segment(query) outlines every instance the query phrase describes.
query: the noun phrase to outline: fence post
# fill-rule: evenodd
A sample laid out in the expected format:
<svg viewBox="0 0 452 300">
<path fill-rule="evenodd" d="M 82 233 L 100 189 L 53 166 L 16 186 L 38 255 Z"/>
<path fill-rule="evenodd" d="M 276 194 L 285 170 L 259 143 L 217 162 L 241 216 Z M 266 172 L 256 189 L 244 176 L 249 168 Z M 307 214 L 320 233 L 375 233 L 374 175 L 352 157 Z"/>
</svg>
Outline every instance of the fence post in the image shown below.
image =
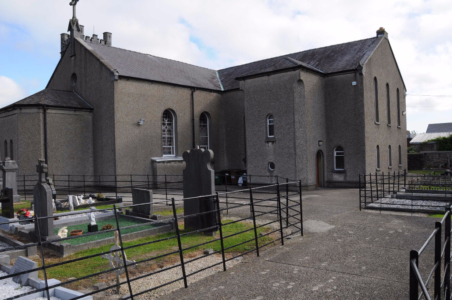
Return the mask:
<svg viewBox="0 0 452 300">
<path fill-rule="evenodd" d="M 371 197 L 371 201 L 373 204 L 373 196 L 372 181 L 372 176 L 371 178 L 372 174 L 370 172 L 369 174 L 369 181 L 370 185 Z M 366 194 L 365 201 L 365 208 L 367 205 L 367 196 Z M 367 189 L 366 187 L 366 191 L 367 193 Z"/>
<path fill-rule="evenodd" d="M 71 193 L 70 186 L 70 175 L 68 175 L 68 195 L 72 194 Z"/>
<path fill-rule="evenodd" d="M 407 176 L 406 172 L 407 174 L 406 169 L 404 169 L 404 185 L 405 191 L 407 189 L 406 184 L 406 174 Z"/>
<path fill-rule="evenodd" d="M 26 191 L 26 175 L 23 175 L 24 181 L 24 190 L 25 202 L 27 200 Z"/>
<path fill-rule="evenodd" d="M 179 250 L 181 263 L 181 267 L 183 275 L 184 285 L 186 289 L 188 286 L 187 282 L 187 278 L 185 270 L 185 266 L 184 262 L 182 245 L 180 235 L 180 231 L 179 231 L 177 215 L 176 210 L 174 197 L 173 199 L 172 197 L 171 202 L 173 211 L 173 215 L 175 222 L 175 226 L 177 237 Z"/>
<path fill-rule="evenodd" d="M 444 277 L 446 278 L 450 278 L 451 248 L 451 211 L 450 204 L 449 204 L 446 209 L 446 215 L 448 212 L 449 216 L 447 218 L 446 216 L 445 225 L 445 242 L 446 244 L 444 257 L 445 255 L 444 268 Z M 444 291 L 445 289 L 445 299 L 450 299 L 451 295 L 450 288 L 450 280 L 445 280 Z"/>
<path fill-rule="evenodd" d="M 116 206 L 114 203 L 114 211 L 117 228 L 118 236 L 119 239 L 121 252 L 123 260 L 124 267 L 126 275 L 127 281 L 128 286 L 130 295 L 132 300 L 134 299 L 130 282 L 129 274 L 127 264 L 126 256 L 124 251 L 122 238 L 117 212 Z"/>
<path fill-rule="evenodd" d="M 259 258 L 259 251 L 258 238 L 256 224 L 255 212 L 253 200 L 253 195 L 252 190 L 253 189 L 249 188 L 250 196 L 250 203 L 252 214 L 253 220 L 254 232 L 255 236 L 255 240 L 257 255 Z"/>
<path fill-rule="evenodd" d="M 401 191 L 400 190 L 400 171 L 398 171 L 398 177 L 397 175 L 398 180 L 398 184 L 396 185 L 398 185 L 397 192 Z"/>
<path fill-rule="evenodd" d="M 35 224 L 37 224 L 38 244 L 39 249 L 40 253 L 42 266 L 43 270 L 44 279 L 45 283 L 45 287 L 47 296 L 47 299 L 50 300 L 50 296 L 48 282 L 47 278 L 45 261 L 44 254 L 42 248 L 42 242 L 41 238 L 40 227 L 38 219 L 37 214 L 35 214 L 34 217 Z"/>
<path fill-rule="evenodd" d="M 224 173 L 224 178 L 225 190 L 226 202 L 227 214 L 229 214 L 228 196 L 227 181 L 227 173 Z"/>
<path fill-rule="evenodd" d="M 410 268 L 409 277 L 409 284 L 410 288 L 409 297 L 410 300 L 418 300 L 419 288 L 419 283 L 418 283 L 415 270 L 413 269 L 412 262 L 413 260 L 415 263 L 416 267 L 418 267 L 418 263 L 419 255 L 417 251 L 415 250 L 411 250 L 410 253 L 409 270 Z"/>
<path fill-rule="evenodd" d="M 382 173 L 382 198 L 386 197 L 385 196 L 385 183 L 384 179 L 385 175 L 383 171 Z"/>
<path fill-rule="evenodd" d="M 224 243 L 223 239 L 222 226 L 220 208 L 220 204 L 218 192 L 216 192 L 216 200 L 217 210 L 218 226 L 220 235 L 221 249 L 222 253 L 223 267 L 224 271 L 226 271 L 226 264 L 224 248 Z"/>
<path fill-rule="evenodd" d="M 281 209 L 280 192 L 280 185 L 278 181 L 277 186 L 277 204 L 278 216 L 280 223 L 280 230 L 281 240 L 281 244 L 284 245 L 284 238 L 283 229 L 282 220 Z"/>
<path fill-rule="evenodd" d="M 114 175 L 115 183 L 115 195 L 117 201 L 118 198 L 118 187 L 117 178 L 117 174 Z"/>
<path fill-rule="evenodd" d="M 393 194 L 395 194 L 395 183 L 396 179 L 395 181 L 396 176 L 395 175 L 395 170 L 393 173 Z"/>
<path fill-rule="evenodd" d="M 302 184 L 300 179 L 299 181 L 299 190 L 300 210 L 300 226 L 301 236 L 303 236 L 303 221 L 302 204 Z"/>
<path fill-rule="evenodd" d="M 441 295 L 441 244 L 442 236 L 441 232 L 442 226 L 441 222 L 435 222 L 435 227 L 437 231 L 435 235 L 435 265 L 437 265 L 435 270 L 434 281 L 434 299 L 440 299 Z"/>
<path fill-rule="evenodd" d="M 361 212 L 361 205 L 362 207 L 361 200 L 361 174 L 359 174 L 359 209 Z"/>
<path fill-rule="evenodd" d="M 376 187 L 377 201 L 379 200 L 379 196 L 378 183 L 378 174 L 377 171 L 375 175 L 376 183 Z"/>
<path fill-rule="evenodd" d="M 290 179 L 286 178 L 286 228 L 288 228 L 289 224 L 289 198 L 288 200 L 289 196 L 289 186 L 288 184 L 289 180 Z"/>
</svg>

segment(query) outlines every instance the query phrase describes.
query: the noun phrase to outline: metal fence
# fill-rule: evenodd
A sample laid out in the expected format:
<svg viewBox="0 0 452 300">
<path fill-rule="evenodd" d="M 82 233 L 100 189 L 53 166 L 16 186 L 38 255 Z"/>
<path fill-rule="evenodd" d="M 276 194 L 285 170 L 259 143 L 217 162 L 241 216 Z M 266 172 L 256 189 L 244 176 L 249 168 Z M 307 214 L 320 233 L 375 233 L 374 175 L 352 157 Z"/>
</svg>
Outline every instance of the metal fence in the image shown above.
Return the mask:
<svg viewBox="0 0 452 300">
<path fill-rule="evenodd" d="M 400 172 L 387 173 L 363 174 L 359 175 L 359 208 L 387 210 L 414 211 L 418 211 L 433 212 L 437 211 L 442 212 L 446 206 L 452 204 L 452 181 L 450 175 L 431 175 L 409 174 L 405 170 Z"/>
<path fill-rule="evenodd" d="M 419 250 L 410 250 L 410 256 L 409 281 L 410 289 L 409 294 L 410 300 L 417 300 L 423 298 L 427 300 L 433 299 L 438 300 L 444 299 L 451 300 L 450 283 L 451 241 L 451 213 L 450 206 L 448 206 L 445 214 L 440 222 L 435 222 L 435 229 L 428 238 Z M 434 244 L 434 263 L 433 267 L 428 269 L 426 279 L 424 280 L 419 268 L 419 263 L 421 255 L 425 254 L 427 248 L 432 241 Z M 433 296 L 431 288 L 433 284 Z M 426 259 L 429 261 L 430 257 Z M 419 287 L 421 288 L 420 294 Z"/>
<path fill-rule="evenodd" d="M 141 188 L 152 189 L 155 194 L 165 195 L 165 199 L 169 200 L 171 195 L 181 195 L 183 190 L 183 175 L 159 175 L 139 174 L 117 175 L 68 175 L 50 174 L 49 177 L 52 178 L 56 191 L 58 197 L 64 197 L 68 195 L 74 195 L 107 194 L 108 197 L 116 199 L 122 196 L 131 194 L 132 188 Z M 227 192 L 239 185 L 239 178 L 242 177 L 242 181 L 241 186 L 253 187 L 290 181 L 288 178 L 277 176 L 269 176 L 223 173 L 215 173 L 216 190 L 223 192 Z M 26 175 L 17 175 L 17 182 L 18 192 L 22 200 L 33 200 L 33 189 L 38 180 L 38 174 Z"/>
<path fill-rule="evenodd" d="M 87 281 L 92 282 L 97 280 L 102 276 L 114 276 L 115 272 L 126 274 L 117 283 L 110 282 L 108 286 L 75 298 L 73 300 L 123 287 L 127 290 L 128 296 L 122 299 L 138 299 L 142 295 L 157 291 L 164 287 L 182 282 L 186 289 L 192 276 L 211 268 L 219 267 L 226 272 L 228 262 L 246 254 L 255 253 L 258 257 L 263 248 L 276 243 L 284 244 L 286 238 L 296 235 L 303 235 L 303 214 L 301 181 L 289 181 L 269 185 L 261 186 L 197 197 L 177 200 L 171 197 L 171 218 L 170 223 L 174 224 L 174 231 L 162 235 L 158 235 L 149 240 L 137 240 L 138 242 L 125 242 L 126 231 L 143 226 L 156 226 L 169 220 L 158 220 L 151 223 L 121 226 L 121 219 L 124 215 L 125 209 L 133 209 L 140 205 L 130 205 L 119 208 L 115 206 L 110 210 L 101 210 L 105 212 L 113 212 L 116 228 L 103 231 L 86 233 L 80 236 L 70 236 L 66 238 L 46 240 L 41 239 L 40 221 L 54 217 L 35 215 L 33 220 L 36 225 L 38 242 L 26 244 L 23 248 L 38 246 L 41 266 L 32 270 L 0 277 L 0 280 L 36 271 L 41 272 L 46 287 L 9 298 L 13 299 L 39 292 L 46 292 L 46 297 L 50 299 L 49 291 L 60 286 L 66 286 Z M 113 268 L 107 266 L 98 268 L 95 272 L 49 287 L 47 280 L 52 270 L 64 268 L 69 273 L 77 268 L 71 268 L 71 264 L 86 261 L 93 265 L 104 253 L 97 251 L 93 254 L 72 256 L 66 260 L 55 262 L 55 257 L 49 249 L 48 244 L 56 242 L 60 243 L 105 233 L 117 233 L 118 246 L 110 250 L 110 255 L 119 254 L 120 260 Z M 213 210 L 195 214 L 181 214 L 176 208 L 193 199 L 203 200 L 208 199 L 214 202 Z M 195 230 L 182 226 L 181 220 L 203 216 L 210 215 L 215 217 L 215 225 Z M 193 267 L 193 263 L 214 255 L 217 261 L 201 268 Z M 171 258 L 173 263 L 158 270 L 144 267 Z M 162 273 L 179 270 L 177 277 L 160 283 Z M 193 251 L 204 247 L 211 247 L 215 250 L 207 255 L 193 255 Z M 127 261 L 126 252 L 131 253 L 137 249 L 145 250 L 133 261 Z M 203 240 L 203 231 L 214 230 L 219 234 L 210 240 Z M 149 287 L 138 282 L 151 278 L 160 284 Z M 132 272 L 132 267 L 143 266 L 140 274 Z M 78 212 L 67 214 L 57 214 L 60 218 L 69 215 L 73 216 L 84 212 Z M 188 238 L 194 236 L 196 243 L 188 244 Z M 164 251 L 154 251 L 159 244 Z M 0 249 L 0 253 L 14 249 L 10 248 Z M 241 246 L 246 246 L 241 252 L 237 249 Z M 239 223 L 242 227 L 235 228 Z"/>
</svg>

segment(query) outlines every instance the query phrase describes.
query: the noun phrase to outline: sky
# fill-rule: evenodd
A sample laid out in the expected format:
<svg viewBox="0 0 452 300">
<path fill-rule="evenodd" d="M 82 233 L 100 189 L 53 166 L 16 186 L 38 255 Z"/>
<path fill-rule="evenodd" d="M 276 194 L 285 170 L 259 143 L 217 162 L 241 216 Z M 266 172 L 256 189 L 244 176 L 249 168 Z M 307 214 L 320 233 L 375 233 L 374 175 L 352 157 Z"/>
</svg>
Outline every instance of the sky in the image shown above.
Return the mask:
<svg viewBox="0 0 452 300">
<path fill-rule="evenodd" d="M 145 0 L 80 0 L 77 6 L 77 16 L 87 35 L 98 34 L 101 38 L 104 31 L 113 33 L 113 46 L 181 61 L 212 69 L 219 69 L 279 55 L 372 37 L 380 26 L 385 28 L 407 88 L 407 127 L 410 131 L 425 132 L 429 123 L 452 122 L 452 2 L 448 0 L 429 0 L 371 1 L 353 0 L 344 1 L 270 0 L 167 0 L 163 1 Z M 0 0 L 0 108 L 44 89 L 60 57 L 60 34 L 66 32 L 69 20 L 73 14 L 68 0 Z"/>
</svg>

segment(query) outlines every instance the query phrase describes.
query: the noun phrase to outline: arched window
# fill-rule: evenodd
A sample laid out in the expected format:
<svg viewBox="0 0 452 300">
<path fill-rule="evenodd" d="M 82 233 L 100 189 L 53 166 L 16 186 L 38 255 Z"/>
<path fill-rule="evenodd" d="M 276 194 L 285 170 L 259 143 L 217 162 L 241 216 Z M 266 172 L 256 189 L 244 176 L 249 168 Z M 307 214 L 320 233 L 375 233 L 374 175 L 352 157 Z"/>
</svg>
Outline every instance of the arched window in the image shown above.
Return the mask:
<svg viewBox="0 0 452 300">
<path fill-rule="evenodd" d="M 334 156 L 335 170 L 344 170 L 345 165 L 344 162 L 344 151 L 343 147 L 339 146 L 337 146 L 334 151 Z"/>
<path fill-rule="evenodd" d="M 399 166 L 403 165 L 402 164 L 402 152 L 401 145 L 399 145 Z"/>
<path fill-rule="evenodd" d="M 392 124 L 391 123 L 391 118 L 390 101 L 390 95 L 389 84 L 386 84 L 387 103 L 387 113 L 388 125 Z"/>
<path fill-rule="evenodd" d="M 200 148 L 208 150 L 209 148 L 210 150 L 210 119 L 208 114 L 204 112 L 204 113 L 201 114 L 199 124 L 199 144 Z"/>
<path fill-rule="evenodd" d="M 268 115 L 267 118 L 267 137 L 274 137 L 274 119 L 273 115 Z"/>
<path fill-rule="evenodd" d="M 399 127 L 401 126 L 401 122 L 400 109 L 400 101 L 399 90 L 397 87 L 397 123 Z"/>
<path fill-rule="evenodd" d="M 6 158 L 8 157 L 8 143 L 6 139 L 4 142 L 4 159 L 6 162 Z"/>
<path fill-rule="evenodd" d="M 163 156 L 175 156 L 175 131 L 176 125 L 175 127 L 176 122 L 174 114 L 169 110 L 165 110 L 162 117 L 162 144 Z"/>
<path fill-rule="evenodd" d="M 389 167 L 392 167 L 392 154 L 391 145 L 389 145 L 388 150 L 388 155 Z"/>
<path fill-rule="evenodd" d="M 378 144 L 376 148 L 377 152 L 377 168 L 379 171 L 380 167 L 380 151 L 379 146 Z"/>
<path fill-rule="evenodd" d="M 11 160 L 14 160 L 14 151 L 13 144 L 13 140 L 10 140 L 10 156 Z"/>
<path fill-rule="evenodd" d="M 375 100 L 375 108 L 376 118 L 376 122 L 379 122 L 379 109 L 378 92 L 378 84 L 377 79 L 378 78 L 374 77 L 374 82 Z"/>
</svg>

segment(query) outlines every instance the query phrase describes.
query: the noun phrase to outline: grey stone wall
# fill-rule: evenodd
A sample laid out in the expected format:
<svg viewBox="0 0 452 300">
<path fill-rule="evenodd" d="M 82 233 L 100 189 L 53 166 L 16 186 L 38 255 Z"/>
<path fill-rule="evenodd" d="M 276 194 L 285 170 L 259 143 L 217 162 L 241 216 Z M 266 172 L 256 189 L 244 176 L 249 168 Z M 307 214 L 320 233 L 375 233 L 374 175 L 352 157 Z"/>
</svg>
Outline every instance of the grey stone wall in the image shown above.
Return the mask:
<svg viewBox="0 0 452 300">
<path fill-rule="evenodd" d="M 387 172 L 400 171 L 407 168 L 406 117 L 402 113 L 406 108 L 405 91 L 402 79 L 399 72 L 388 40 L 384 37 L 381 43 L 364 67 L 364 74 L 363 79 L 364 89 L 365 123 L 365 141 L 366 173 L 376 172 L 377 162 L 376 146 L 379 145 L 380 149 L 381 172 Z M 375 124 L 375 100 L 374 77 L 377 77 L 378 83 L 379 109 L 380 121 L 379 125 Z M 391 126 L 388 126 L 387 115 L 386 84 L 389 83 L 390 91 L 390 96 Z M 397 125 L 397 89 L 399 89 L 400 101 L 401 124 L 400 129 Z M 389 168 L 389 162 L 388 147 L 390 144 L 392 148 L 392 168 Z M 398 159 L 398 148 L 401 145 L 402 161 L 400 165 Z"/>
<path fill-rule="evenodd" d="M 452 166 L 452 151 L 428 151 L 430 152 L 412 153 L 408 153 L 408 162 L 409 170 L 419 170 L 432 168 L 434 169 L 439 168 L 443 168 L 447 166 L 449 159 Z"/>
<path fill-rule="evenodd" d="M 93 139 L 93 153 L 94 171 L 96 175 L 108 175 L 115 174 L 116 155 L 115 150 L 114 83 L 115 78 L 113 73 L 96 55 L 89 51 L 89 46 L 77 39 L 75 46 L 75 56 L 71 57 L 69 50 L 64 54 L 49 82 L 48 88 L 64 90 L 72 90 L 71 81 L 71 77 L 74 72 L 77 76 L 77 83 L 74 90 L 86 101 L 95 108 L 92 117 Z"/>
</svg>

